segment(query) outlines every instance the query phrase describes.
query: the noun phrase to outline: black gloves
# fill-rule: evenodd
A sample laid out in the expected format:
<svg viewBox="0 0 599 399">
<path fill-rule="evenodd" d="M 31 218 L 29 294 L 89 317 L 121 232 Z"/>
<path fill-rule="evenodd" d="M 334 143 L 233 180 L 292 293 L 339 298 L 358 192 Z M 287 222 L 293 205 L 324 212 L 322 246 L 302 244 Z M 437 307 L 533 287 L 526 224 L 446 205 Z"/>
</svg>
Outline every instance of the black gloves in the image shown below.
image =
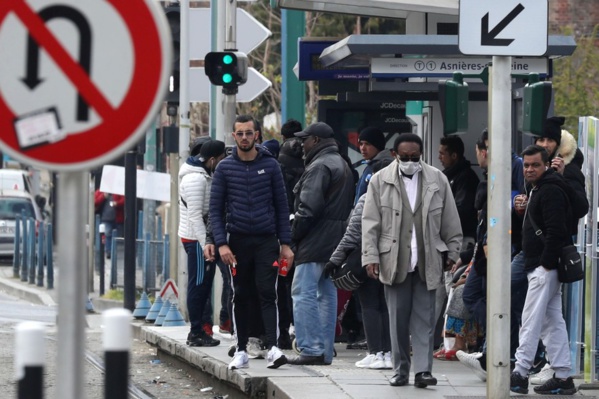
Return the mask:
<svg viewBox="0 0 599 399">
<path fill-rule="evenodd" d="M 339 267 L 339 266 L 329 261 L 329 262 L 326 263 L 324 269 L 324 273 L 325 277 L 332 278 L 335 273 Z"/>
</svg>

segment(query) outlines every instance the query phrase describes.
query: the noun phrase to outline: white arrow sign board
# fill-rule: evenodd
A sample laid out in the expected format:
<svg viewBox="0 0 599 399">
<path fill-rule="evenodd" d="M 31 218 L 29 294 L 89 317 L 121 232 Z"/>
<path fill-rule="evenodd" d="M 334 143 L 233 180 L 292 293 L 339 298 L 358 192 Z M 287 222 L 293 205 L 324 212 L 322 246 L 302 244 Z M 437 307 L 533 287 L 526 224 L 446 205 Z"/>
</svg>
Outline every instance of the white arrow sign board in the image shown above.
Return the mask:
<svg viewBox="0 0 599 399">
<path fill-rule="evenodd" d="M 209 8 L 194 8 L 190 10 L 190 59 L 195 60 L 199 60 L 204 59 L 205 54 L 211 51 L 211 17 Z M 237 8 L 237 35 L 236 39 L 237 49 L 241 52 L 248 54 L 264 42 L 267 38 L 271 36 L 272 32 L 265 27 L 257 20 L 244 10 Z"/>
<path fill-rule="evenodd" d="M 468 55 L 519 56 L 542 56 L 547 52 L 548 29 L 548 0 L 460 0 L 459 11 L 459 48 L 462 53 Z"/>
<path fill-rule="evenodd" d="M 236 97 L 236 102 L 251 102 L 266 90 L 272 86 L 272 83 L 254 68 L 249 68 L 247 82 L 239 87 L 239 91 Z M 211 84 L 208 78 L 205 74 L 203 66 L 198 68 L 190 68 L 189 81 L 189 97 L 191 102 L 210 102 L 210 90 Z"/>
</svg>

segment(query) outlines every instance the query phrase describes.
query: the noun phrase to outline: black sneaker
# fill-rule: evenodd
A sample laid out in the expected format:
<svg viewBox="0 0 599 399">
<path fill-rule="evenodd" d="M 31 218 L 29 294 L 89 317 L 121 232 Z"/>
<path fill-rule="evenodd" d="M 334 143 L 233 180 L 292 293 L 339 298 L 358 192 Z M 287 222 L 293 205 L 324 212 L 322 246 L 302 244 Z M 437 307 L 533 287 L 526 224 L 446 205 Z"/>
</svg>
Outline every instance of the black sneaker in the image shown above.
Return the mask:
<svg viewBox="0 0 599 399">
<path fill-rule="evenodd" d="M 511 372 L 510 381 L 510 390 L 515 393 L 526 394 L 528 393 L 528 378 L 522 376 L 517 372 Z"/>
<path fill-rule="evenodd" d="M 534 391 L 539 394 L 543 394 L 547 395 L 551 394 L 556 395 L 573 395 L 578 390 L 574 384 L 572 377 L 568 377 L 566 380 L 556 378 L 554 374 L 554 377 L 550 379 L 542 385 L 534 388 Z"/>
<path fill-rule="evenodd" d="M 187 339 L 187 345 L 194 347 L 194 346 L 201 347 L 209 347 L 218 346 L 220 343 L 220 341 L 213 338 L 208 335 L 203 331 L 197 333 L 189 332 Z"/>
<path fill-rule="evenodd" d="M 368 349 L 366 340 L 364 339 L 365 340 L 349 343 L 347 344 L 346 349 L 351 349 L 364 350 Z"/>
<path fill-rule="evenodd" d="M 544 352 L 540 352 L 538 356 L 534 358 L 533 365 L 529 371 L 529 375 L 532 374 L 538 374 L 543 368 L 547 363 L 546 357 L 545 356 L 545 352 L 543 351 Z"/>
</svg>

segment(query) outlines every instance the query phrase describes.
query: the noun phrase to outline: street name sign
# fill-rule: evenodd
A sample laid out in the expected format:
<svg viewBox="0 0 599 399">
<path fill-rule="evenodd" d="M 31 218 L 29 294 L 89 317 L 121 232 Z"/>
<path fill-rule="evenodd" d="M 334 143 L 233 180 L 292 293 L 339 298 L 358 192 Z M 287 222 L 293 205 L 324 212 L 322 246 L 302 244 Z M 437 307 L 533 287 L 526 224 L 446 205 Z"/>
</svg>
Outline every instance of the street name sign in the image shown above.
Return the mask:
<svg viewBox="0 0 599 399">
<path fill-rule="evenodd" d="M 460 0 L 459 9 L 459 50 L 466 55 L 519 56 L 542 56 L 547 52 L 548 29 L 548 0 Z"/>
<path fill-rule="evenodd" d="M 209 8 L 194 8 L 190 10 L 190 38 L 189 42 L 190 54 L 190 59 L 202 60 L 211 49 L 211 19 Z M 237 8 L 237 15 L 236 40 L 237 50 L 243 53 L 248 54 L 263 43 L 266 39 L 272 35 L 271 31 L 243 9 Z"/>
<path fill-rule="evenodd" d="M 248 77 L 246 83 L 238 87 L 238 92 L 236 95 L 236 102 L 251 102 L 266 90 L 272 86 L 272 83 L 254 68 L 250 67 L 248 70 Z M 196 68 L 190 68 L 189 79 L 189 100 L 192 102 L 210 102 L 210 90 L 211 84 L 208 78 L 205 74 L 203 66 Z"/>
<path fill-rule="evenodd" d="M 154 120 L 163 101 L 169 78 L 172 54 L 169 29 L 161 8 L 157 2 L 142 0 L 116 0 L 94 1 L 66 0 L 18 0 L 0 2 L 0 117 L 0 148 L 11 157 L 38 167 L 60 171 L 81 171 L 105 164 L 134 145 L 145 133 L 147 127 Z"/>
<path fill-rule="evenodd" d="M 419 77 L 451 77 L 455 71 L 460 71 L 466 74 L 474 74 L 481 73 L 483 69 L 491 64 L 492 57 L 465 57 L 457 58 L 453 57 L 415 58 L 388 58 L 371 58 L 371 77 L 376 78 Z M 545 77 L 549 71 L 549 61 L 545 58 L 514 58 L 512 61 L 512 73 L 518 73 L 525 74 L 533 72 Z"/>
</svg>

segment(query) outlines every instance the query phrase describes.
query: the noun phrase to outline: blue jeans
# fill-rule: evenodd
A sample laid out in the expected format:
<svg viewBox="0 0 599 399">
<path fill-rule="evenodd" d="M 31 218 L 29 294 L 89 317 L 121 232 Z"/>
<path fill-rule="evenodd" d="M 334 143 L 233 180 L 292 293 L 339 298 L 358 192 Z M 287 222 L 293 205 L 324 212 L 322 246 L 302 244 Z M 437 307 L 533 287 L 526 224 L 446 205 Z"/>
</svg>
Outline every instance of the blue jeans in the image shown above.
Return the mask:
<svg viewBox="0 0 599 399">
<path fill-rule="evenodd" d="M 324 354 L 324 363 L 331 363 L 333 358 L 337 305 L 337 291 L 331 279 L 324 277 L 324 262 L 309 262 L 296 265 L 292 288 L 293 309 L 294 323 L 297 343 L 302 355 L 313 356 L 319 356 Z"/>
</svg>

